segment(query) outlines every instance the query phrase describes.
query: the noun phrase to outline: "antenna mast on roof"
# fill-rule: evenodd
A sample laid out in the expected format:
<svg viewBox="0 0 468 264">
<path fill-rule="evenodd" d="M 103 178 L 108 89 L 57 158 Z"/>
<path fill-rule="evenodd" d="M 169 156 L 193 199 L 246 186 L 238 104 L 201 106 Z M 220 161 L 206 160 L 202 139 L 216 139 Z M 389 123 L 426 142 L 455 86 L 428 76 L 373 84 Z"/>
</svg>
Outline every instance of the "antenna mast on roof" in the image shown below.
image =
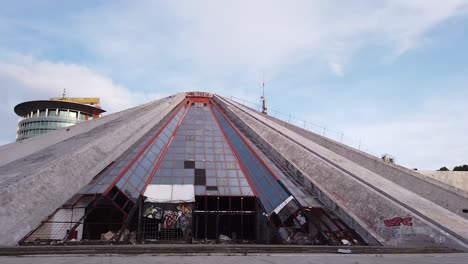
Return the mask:
<svg viewBox="0 0 468 264">
<path fill-rule="evenodd" d="M 263 74 L 262 91 L 261 101 L 262 103 L 262 112 L 263 114 L 267 114 L 267 105 L 265 95 L 265 87 L 264 72 Z"/>
</svg>

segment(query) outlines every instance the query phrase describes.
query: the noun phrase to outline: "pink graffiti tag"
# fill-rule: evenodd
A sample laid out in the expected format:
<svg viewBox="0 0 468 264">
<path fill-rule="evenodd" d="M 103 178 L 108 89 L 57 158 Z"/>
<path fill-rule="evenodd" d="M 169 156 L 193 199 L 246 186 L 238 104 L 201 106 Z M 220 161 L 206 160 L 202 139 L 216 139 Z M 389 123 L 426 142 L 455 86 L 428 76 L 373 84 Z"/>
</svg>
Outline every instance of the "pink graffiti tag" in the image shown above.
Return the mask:
<svg viewBox="0 0 468 264">
<path fill-rule="evenodd" d="M 408 218 L 395 217 L 395 218 L 387 220 L 384 220 L 384 223 L 386 227 L 400 226 L 403 225 L 408 226 L 412 226 L 412 218 L 408 217 Z"/>
<path fill-rule="evenodd" d="M 174 228 L 175 225 L 179 217 L 179 216 L 178 212 L 167 213 L 167 211 L 164 215 L 164 219 L 163 228 L 166 229 L 170 229 Z"/>
</svg>

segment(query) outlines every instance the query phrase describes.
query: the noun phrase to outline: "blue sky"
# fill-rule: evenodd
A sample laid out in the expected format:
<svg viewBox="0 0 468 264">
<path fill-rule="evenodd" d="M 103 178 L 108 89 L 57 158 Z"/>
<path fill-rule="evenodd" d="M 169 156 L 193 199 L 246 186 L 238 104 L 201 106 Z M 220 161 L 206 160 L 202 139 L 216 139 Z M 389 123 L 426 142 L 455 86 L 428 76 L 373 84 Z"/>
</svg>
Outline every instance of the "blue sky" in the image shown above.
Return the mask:
<svg viewBox="0 0 468 264">
<path fill-rule="evenodd" d="M 96 96 L 102 97 L 102 106 L 112 113 L 180 91 L 197 90 L 209 91 L 228 96 L 236 96 L 258 104 L 263 73 L 266 80 L 266 93 L 270 109 L 293 115 L 344 134 L 344 142 L 376 155 L 387 153 L 394 155 L 399 164 L 412 168 L 431 169 L 468 163 L 468 103 L 468 0 L 310 1 L 102 1 L 4 1 L 0 10 L 0 81 L 6 100 L 0 107 L 3 129 L 0 133 L 0 145 L 15 141 L 15 129 L 18 118 L 11 109 L 20 102 L 60 96 L 64 87 L 71 97 Z M 339 133 L 326 132 L 327 136 L 340 139 Z"/>
</svg>

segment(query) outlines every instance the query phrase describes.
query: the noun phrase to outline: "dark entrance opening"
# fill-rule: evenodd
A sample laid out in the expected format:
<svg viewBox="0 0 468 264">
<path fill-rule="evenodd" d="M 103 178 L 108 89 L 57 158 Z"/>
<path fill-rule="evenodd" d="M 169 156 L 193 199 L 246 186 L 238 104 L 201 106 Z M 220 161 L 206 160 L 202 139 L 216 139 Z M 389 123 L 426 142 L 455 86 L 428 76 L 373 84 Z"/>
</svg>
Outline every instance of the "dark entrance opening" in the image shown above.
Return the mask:
<svg viewBox="0 0 468 264">
<path fill-rule="evenodd" d="M 255 208 L 256 198 L 252 197 L 204 196 L 196 196 L 196 200 L 194 214 L 193 228 L 195 240 L 215 240 L 218 242 L 241 243 L 256 240 L 255 233 L 256 212 Z"/>
<path fill-rule="evenodd" d="M 83 232 L 83 239 L 92 240 L 101 240 L 101 235 L 110 231 L 117 233 L 121 229 L 123 221 L 123 214 L 116 207 L 106 200 L 102 200 L 102 202 L 93 208 L 87 208 L 87 210 L 92 210 L 87 216 L 84 221 Z"/>
</svg>

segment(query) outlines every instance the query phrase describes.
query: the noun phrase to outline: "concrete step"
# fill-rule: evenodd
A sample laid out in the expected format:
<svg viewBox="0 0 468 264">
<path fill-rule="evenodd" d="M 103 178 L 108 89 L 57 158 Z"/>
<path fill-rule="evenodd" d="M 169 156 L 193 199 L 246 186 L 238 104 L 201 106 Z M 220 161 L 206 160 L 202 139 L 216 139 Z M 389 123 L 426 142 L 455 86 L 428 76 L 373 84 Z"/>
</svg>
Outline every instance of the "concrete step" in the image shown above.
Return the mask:
<svg viewBox="0 0 468 264">
<path fill-rule="evenodd" d="M 453 249 L 445 248 L 407 248 L 385 247 L 359 246 L 348 247 L 332 246 L 310 246 L 288 245 L 224 245 L 216 244 L 212 245 L 200 244 L 154 244 L 148 245 L 71 245 L 49 246 L 30 246 L 0 247 L 0 256 L 44 255 L 80 255 L 84 254 L 89 255 L 110 254 L 131 255 L 142 254 L 165 255 L 200 255 L 221 254 L 232 255 L 265 254 L 286 254 L 303 253 L 301 254 L 337 253 L 342 250 L 350 250 L 350 254 L 403 254 L 448 253 L 453 253 L 460 252 Z"/>
</svg>

